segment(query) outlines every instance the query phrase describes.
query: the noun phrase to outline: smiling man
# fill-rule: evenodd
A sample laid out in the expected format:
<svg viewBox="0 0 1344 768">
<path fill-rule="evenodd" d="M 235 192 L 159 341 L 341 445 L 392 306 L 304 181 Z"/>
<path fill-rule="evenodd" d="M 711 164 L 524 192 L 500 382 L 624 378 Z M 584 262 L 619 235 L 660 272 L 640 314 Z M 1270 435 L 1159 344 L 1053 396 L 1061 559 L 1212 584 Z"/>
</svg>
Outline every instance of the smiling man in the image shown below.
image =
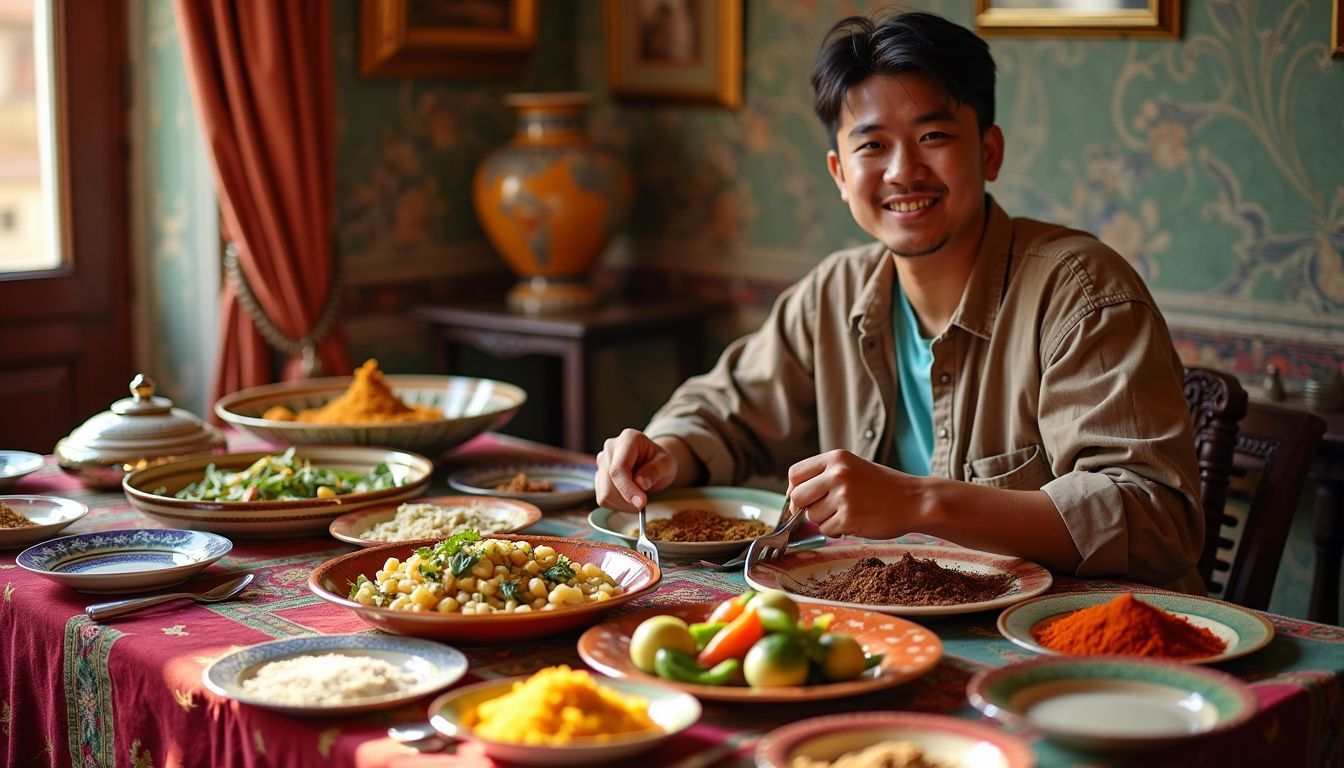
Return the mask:
<svg viewBox="0 0 1344 768">
<path fill-rule="evenodd" d="M 598 457 L 598 502 L 627 510 L 646 504 L 648 492 L 696 483 L 737 484 L 754 475 L 787 473 L 789 497 L 827 534 L 887 538 L 920 531 L 972 548 L 1029 558 L 1057 571 L 1127 578 L 1197 593 L 1204 589 L 1195 569 L 1203 534 L 1194 446 L 1182 385 L 1183 371 L 1160 313 L 1142 281 L 1120 256 L 1086 233 L 1006 214 L 985 191 L 1002 165 L 1006 141 L 994 121 L 995 64 L 983 39 L 933 14 L 845 18 L 829 31 L 813 70 L 814 105 L 831 143 L 826 165 L 854 219 L 877 242 L 832 254 L 780 297 L 763 327 L 729 346 L 711 372 L 684 383 L 643 432 L 630 429 L 607 441 Z"/>
</svg>

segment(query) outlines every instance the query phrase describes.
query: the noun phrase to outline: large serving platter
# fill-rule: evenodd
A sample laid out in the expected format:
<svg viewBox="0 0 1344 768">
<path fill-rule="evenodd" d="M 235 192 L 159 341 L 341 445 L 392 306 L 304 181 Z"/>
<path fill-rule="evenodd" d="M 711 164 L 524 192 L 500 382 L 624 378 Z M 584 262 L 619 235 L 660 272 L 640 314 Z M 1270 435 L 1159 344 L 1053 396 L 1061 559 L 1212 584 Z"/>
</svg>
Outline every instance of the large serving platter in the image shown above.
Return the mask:
<svg viewBox="0 0 1344 768">
<path fill-rule="evenodd" d="M 648 617 L 664 614 L 680 617 L 689 624 L 704 621 L 719 603 L 696 603 L 687 605 L 652 608 L 624 614 L 588 629 L 579 639 L 578 654 L 590 667 L 612 677 L 650 681 L 672 686 L 706 700 L 759 703 L 776 703 L 835 699 L 893 687 L 923 675 L 936 665 L 942 654 L 942 643 L 935 633 L 917 624 L 891 615 L 846 608 L 830 608 L 812 604 L 800 604 L 800 619 L 809 624 L 822 614 L 834 614 L 831 630 L 851 634 L 869 655 L 883 654 L 880 664 L 857 679 L 842 682 L 813 685 L 758 688 L 739 686 L 712 686 L 661 680 L 638 669 L 630 658 L 630 640 L 636 628 Z"/>
<path fill-rule="evenodd" d="M 927 760 L 948 768 L 1032 768 L 1036 762 L 1033 751 L 1018 737 L 987 725 L 945 715 L 892 711 L 876 711 L 827 715 L 806 719 L 782 726 L 768 733 L 757 745 L 756 761 L 758 768 L 790 768 L 799 758 L 829 764 L 844 756 L 884 742 L 904 742 L 919 748 Z"/>
<path fill-rule="evenodd" d="M 449 485 L 461 493 L 514 499 L 533 504 L 544 510 L 555 510 L 590 504 L 594 493 L 594 477 L 596 469 L 594 465 L 548 462 L 534 462 L 473 467 L 456 471 L 448 476 Z M 498 490 L 497 486 L 508 484 L 520 472 L 532 480 L 549 482 L 555 487 L 554 491 L 534 492 Z"/>
<path fill-rule="evenodd" d="M 790 552 L 777 559 L 755 563 L 745 574 L 748 584 L 757 589 L 782 589 L 799 601 L 838 607 L 848 607 L 896 615 L 925 616 L 952 615 L 999 609 L 1044 593 L 1054 581 L 1048 570 L 1029 560 L 952 546 L 902 544 L 894 542 L 867 542 L 853 545 L 831 545 L 819 550 Z M 875 557 L 887 563 L 899 562 L 907 553 L 916 558 L 933 560 L 941 567 L 983 574 L 1007 573 L 1014 578 L 1006 593 L 988 600 L 948 605 L 891 605 L 848 603 L 821 599 L 798 593 L 797 585 L 812 579 L 820 581 L 844 572 L 864 558 Z"/>
<path fill-rule="evenodd" d="M 266 410 L 279 405 L 294 411 L 317 408 L 344 393 L 354 380 L 352 376 L 321 378 L 262 385 L 226 395 L 217 401 L 214 412 L 223 420 L 276 445 L 354 445 L 392 448 L 420 453 L 435 459 L 446 451 L 486 431 L 500 428 L 508 422 L 527 400 L 525 391 L 514 385 L 494 380 L 459 376 L 405 375 L 383 375 L 394 395 L 410 406 L 429 406 L 444 411 L 444 418 L 434 420 L 361 424 L 316 424 L 263 418 Z"/>
<path fill-rule="evenodd" d="M 622 546 L 593 541 L 536 535 L 501 534 L 488 537 L 548 546 L 577 563 L 594 563 L 611 576 L 625 592 L 608 600 L 531 613 L 465 615 L 458 613 L 414 612 L 362 605 L 348 597 L 350 587 L 362 575 L 372 579 L 390 556 L 405 561 L 418 547 L 434 545 L 434 539 L 375 546 L 337 557 L 317 567 L 309 578 L 309 589 L 319 597 L 349 610 L 371 626 L 396 634 L 461 642 L 496 642 L 540 638 L 591 625 L 621 605 L 655 590 L 662 578 L 657 563 Z"/>
<path fill-rule="evenodd" d="M 317 716 L 343 715 L 384 710 L 441 690 L 457 682 L 469 669 L 466 657 L 454 648 L 426 640 L 386 635 L 349 634 L 293 637 L 259 644 L 234 651 L 212 662 L 203 672 L 203 682 L 207 688 L 218 695 L 250 705 L 269 709 L 290 715 Z M 280 704 L 260 697 L 245 688 L 245 684 L 267 663 L 301 656 L 328 654 L 369 657 L 382 660 L 414 676 L 417 683 L 407 690 L 335 704 L 314 703 L 303 705 Z"/>
<path fill-rule="evenodd" d="M 40 495 L 0 495 L 0 504 L 8 507 L 14 512 L 32 521 L 36 525 L 13 528 L 0 528 L 0 549 L 12 549 L 29 545 L 53 537 L 60 531 L 87 514 L 88 508 L 82 503 L 61 497 Z"/>
<path fill-rule="evenodd" d="M 652 495 L 646 507 L 646 522 L 671 518 L 679 511 L 687 509 L 709 510 L 725 518 L 758 521 L 772 529 L 778 524 L 785 498 L 782 494 L 754 488 L 719 486 L 707 486 L 674 490 Z M 652 539 L 660 555 L 677 558 L 715 558 L 743 551 L 757 536 L 729 541 L 697 542 L 677 542 Z M 618 537 L 632 544 L 637 540 L 637 516 L 633 513 L 599 507 L 589 514 L 589 524 L 595 530 L 608 535 Z"/>
<path fill-rule="evenodd" d="M 124 477 L 123 488 L 132 505 L 145 514 L 165 524 L 180 528 L 209 531 L 237 537 L 277 537 L 325 532 L 333 519 L 350 511 L 375 504 L 397 502 L 423 495 L 429 484 L 434 464 L 425 457 L 411 452 L 373 448 L 326 446 L 306 446 L 296 449 L 296 458 L 309 460 L 314 466 L 367 473 L 380 463 L 386 463 L 403 484 L 382 490 L 315 499 L 238 502 L 193 501 L 174 498 L 174 494 L 189 484 L 201 480 L 209 464 L 226 471 L 242 471 L 262 457 L 280 452 L 244 452 L 182 459 L 136 470 Z"/>
<path fill-rule="evenodd" d="M 382 545 L 390 541 L 367 537 L 371 528 L 394 518 L 403 504 L 429 504 L 446 508 L 465 507 L 475 507 L 483 515 L 488 515 L 496 527 L 478 528 L 481 534 L 513 533 L 537 523 L 542 517 L 541 509 L 532 504 L 512 499 L 470 496 L 439 496 L 435 497 L 424 497 L 365 507 L 342 515 L 331 522 L 329 532 L 334 538 L 363 547 Z M 452 532 L 442 534 L 442 538 L 447 538 Z"/>
<path fill-rule="evenodd" d="M 1058 653 L 1039 644 L 1034 635 L 1050 624 L 1078 610 L 1106 603 L 1128 592 L 1141 600 L 1208 630 L 1225 642 L 1227 650 L 1214 656 L 1176 661 L 1194 664 L 1216 664 L 1250 654 L 1268 644 L 1274 635 L 1273 626 L 1262 616 L 1240 606 L 1209 598 L 1166 592 L 1127 590 L 1048 595 L 1022 602 L 1004 611 L 998 618 L 997 626 L 1003 636 L 1022 647 L 1040 654 L 1054 655 Z"/>
<path fill-rule="evenodd" d="M 60 537 L 29 547 L 18 554 L 16 561 L 20 567 L 82 592 L 93 593 L 119 593 L 146 592 L 184 582 L 232 550 L 232 541 L 209 532 L 171 529 L 105 530 Z"/>
</svg>

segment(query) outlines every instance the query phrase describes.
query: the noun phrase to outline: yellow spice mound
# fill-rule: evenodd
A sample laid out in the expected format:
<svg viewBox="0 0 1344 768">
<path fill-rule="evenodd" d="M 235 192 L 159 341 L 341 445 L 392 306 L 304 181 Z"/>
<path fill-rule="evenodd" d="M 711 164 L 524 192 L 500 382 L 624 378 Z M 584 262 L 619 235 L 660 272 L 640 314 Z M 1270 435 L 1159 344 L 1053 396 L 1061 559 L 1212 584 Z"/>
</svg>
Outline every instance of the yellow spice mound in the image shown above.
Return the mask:
<svg viewBox="0 0 1344 768">
<path fill-rule="evenodd" d="M 483 702 L 463 715 L 462 722 L 479 736 L 493 741 L 537 745 L 565 744 L 580 738 L 606 740 L 614 736 L 656 728 L 648 713 L 648 703 L 642 699 L 625 696 L 595 683 L 588 672 L 561 665 L 542 669 L 525 681 L 515 683 L 509 693 Z"/>
<path fill-rule="evenodd" d="M 353 382 L 344 393 L 316 409 L 305 409 L 296 413 L 283 406 L 272 407 L 262 415 L 266 419 L 319 424 L 356 424 L 435 420 L 444 418 L 443 411 L 432 407 L 407 405 L 392 392 L 378 368 L 376 359 L 370 359 L 355 372 Z"/>
</svg>

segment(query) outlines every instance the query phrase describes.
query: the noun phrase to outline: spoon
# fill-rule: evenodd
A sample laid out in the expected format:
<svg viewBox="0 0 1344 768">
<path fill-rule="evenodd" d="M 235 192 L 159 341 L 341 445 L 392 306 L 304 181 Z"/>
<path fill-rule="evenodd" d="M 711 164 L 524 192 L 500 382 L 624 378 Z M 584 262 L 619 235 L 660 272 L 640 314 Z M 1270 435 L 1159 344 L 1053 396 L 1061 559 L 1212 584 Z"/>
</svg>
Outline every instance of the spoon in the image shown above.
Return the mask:
<svg viewBox="0 0 1344 768">
<path fill-rule="evenodd" d="M 387 731 L 388 736 L 403 745 L 421 752 L 436 752 L 445 749 L 451 742 L 441 734 L 428 723 L 419 723 L 400 726 L 389 727 Z"/>
<path fill-rule="evenodd" d="M 90 619 L 98 621 L 122 615 L 171 600 L 185 598 L 201 603 L 215 603 L 233 598 L 252 582 L 254 576 L 251 572 L 219 585 L 205 593 L 176 592 L 108 602 L 92 604 L 86 607 L 85 612 Z"/>
</svg>

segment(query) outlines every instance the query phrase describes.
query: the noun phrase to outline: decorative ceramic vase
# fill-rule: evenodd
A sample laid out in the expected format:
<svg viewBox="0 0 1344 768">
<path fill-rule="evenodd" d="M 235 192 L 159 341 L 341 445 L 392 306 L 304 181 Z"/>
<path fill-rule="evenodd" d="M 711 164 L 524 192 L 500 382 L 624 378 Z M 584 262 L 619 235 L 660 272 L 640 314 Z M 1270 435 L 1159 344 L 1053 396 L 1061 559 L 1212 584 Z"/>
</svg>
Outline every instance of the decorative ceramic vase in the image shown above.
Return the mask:
<svg viewBox="0 0 1344 768">
<path fill-rule="evenodd" d="M 622 162 L 614 155 L 594 147 L 587 132 L 584 117 L 591 97 L 582 93 L 509 94 L 504 101 L 518 111 L 518 129 L 511 141 L 488 155 L 475 174 L 474 201 L 478 217 L 490 241 L 520 280 L 507 295 L 510 306 L 524 312 L 554 312 L 590 307 L 600 302 L 600 293 L 588 280 L 593 267 L 624 217 L 631 192 L 631 179 Z"/>
</svg>

